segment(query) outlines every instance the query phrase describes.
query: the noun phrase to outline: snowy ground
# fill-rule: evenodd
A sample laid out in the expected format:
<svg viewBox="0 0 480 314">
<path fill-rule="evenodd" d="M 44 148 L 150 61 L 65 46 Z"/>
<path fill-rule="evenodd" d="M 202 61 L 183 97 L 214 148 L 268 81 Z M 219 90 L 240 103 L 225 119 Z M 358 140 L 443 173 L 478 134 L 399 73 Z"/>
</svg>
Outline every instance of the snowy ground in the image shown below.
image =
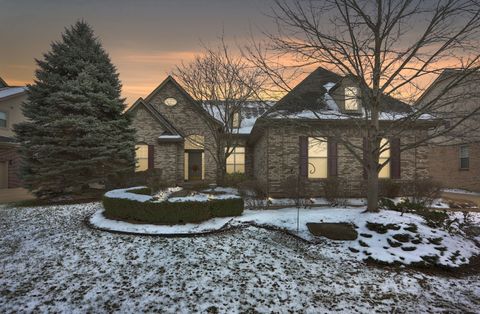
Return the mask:
<svg viewBox="0 0 480 314">
<path fill-rule="evenodd" d="M 340 259 L 338 254 L 344 247 L 330 240 L 314 244 L 307 244 L 278 232 L 251 227 L 225 233 L 195 238 L 168 238 L 112 234 L 87 228 L 82 221 L 101 207 L 99 203 L 78 205 L 25 208 L 0 208 L 0 312 L 136 312 L 191 313 L 217 310 L 221 313 L 235 313 L 255 310 L 259 312 L 286 312 L 291 311 L 312 313 L 329 312 L 435 312 L 444 311 L 461 313 L 478 311 L 480 304 L 480 276 L 465 277 L 460 279 L 432 276 L 404 269 L 392 270 L 369 267 L 347 255 Z"/>
</svg>

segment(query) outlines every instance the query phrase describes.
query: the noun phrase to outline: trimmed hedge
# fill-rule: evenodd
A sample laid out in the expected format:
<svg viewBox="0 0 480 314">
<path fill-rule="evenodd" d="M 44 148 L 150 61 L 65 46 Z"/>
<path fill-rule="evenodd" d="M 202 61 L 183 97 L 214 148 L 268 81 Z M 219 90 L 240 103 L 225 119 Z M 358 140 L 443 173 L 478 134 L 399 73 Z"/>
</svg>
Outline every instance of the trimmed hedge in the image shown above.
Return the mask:
<svg viewBox="0 0 480 314">
<path fill-rule="evenodd" d="M 104 214 L 107 218 L 136 221 L 144 223 L 161 224 L 171 224 L 198 223 L 216 217 L 222 217 L 237 216 L 242 214 L 244 207 L 244 202 L 242 198 L 230 199 L 218 199 L 205 202 L 195 202 L 191 201 L 181 202 L 142 202 L 126 199 L 111 198 L 103 196 L 102 200 L 105 210 Z"/>
</svg>

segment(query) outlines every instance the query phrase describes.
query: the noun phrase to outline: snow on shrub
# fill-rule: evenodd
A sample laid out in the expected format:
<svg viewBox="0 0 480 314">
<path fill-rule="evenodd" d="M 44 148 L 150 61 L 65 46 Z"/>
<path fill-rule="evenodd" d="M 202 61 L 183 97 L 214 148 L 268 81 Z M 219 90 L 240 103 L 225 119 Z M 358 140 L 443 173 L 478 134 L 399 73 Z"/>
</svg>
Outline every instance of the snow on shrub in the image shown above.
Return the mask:
<svg viewBox="0 0 480 314">
<path fill-rule="evenodd" d="M 178 188 L 169 189 L 162 194 L 160 198 L 156 198 L 152 196 L 136 194 L 136 192 L 145 193 L 146 187 L 136 187 L 134 188 L 122 189 L 110 191 L 105 194 L 102 200 L 105 209 L 104 214 L 107 218 L 124 220 L 136 222 L 141 222 L 157 224 L 171 224 L 198 223 L 216 217 L 222 217 L 237 216 L 242 214 L 244 207 L 243 199 L 236 195 L 224 194 L 212 195 L 204 193 L 199 193 L 195 195 L 183 197 L 175 197 L 169 198 L 170 194 L 178 190 Z"/>
</svg>

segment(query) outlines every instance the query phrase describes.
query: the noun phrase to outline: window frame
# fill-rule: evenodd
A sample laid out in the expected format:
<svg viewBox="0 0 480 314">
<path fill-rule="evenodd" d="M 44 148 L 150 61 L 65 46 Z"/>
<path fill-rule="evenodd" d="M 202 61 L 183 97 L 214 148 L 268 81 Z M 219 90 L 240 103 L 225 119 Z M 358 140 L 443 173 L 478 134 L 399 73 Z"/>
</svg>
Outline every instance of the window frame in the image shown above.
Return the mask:
<svg viewBox="0 0 480 314">
<path fill-rule="evenodd" d="M 460 145 L 459 148 L 459 169 L 465 171 L 469 170 L 470 168 L 470 156 L 469 151 L 470 153 L 469 145 Z M 462 149 L 466 149 L 466 157 L 464 156 L 462 156 Z M 466 160 L 466 166 L 463 165 L 462 160 Z"/>
<path fill-rule="evenodd" d="M 245 157 L 246 153 L 245 146 L 235 146 L 232 151 L 228 157 L 226 157 L 225 164 L 225 172 L 228 174 L 234 174 L 236 173 L 241 174 L 245 174 L 245 165 L 246 167 Z M 238 161 L 237 160 L 238 156 L 243 156 L 241 160 L 240 160 L 241 162 L 243 158 L 243 163 Z M 229 172 L 229 166 L 233 166 L 233 172 Z M 237 171 L 237 168 L 243 166 L 243 171 Z M 237 152 L 238 147 L 239 148 L 243 148 L 243 152 Z M 229 158 L 233 158 L 233 163 L 229 162 Z M 225 151 L 227 151 L 227 147 L 226 146 Z"/>
<path fill-rule="evenodd" d="M 3 114 L 5 115 L 5 119 L 1 119 L 0 117 L 0 121 L 3 120 L 5 121 L 5 126 L 2 126 L 0 123 L 0 129 L 4 129 L 8 128 L 8 113 L 4 111 L 0 111 L 0 114 L 4 113 Z"/>
<path fill-rule="evenodd" d="M 308 136 L 307 139 L 307 176 L 308 180 L 321 180 L 329 178 L 328 163 L 328 158 L 329 154 L 328 149 L 329 149 L 328 144 L 328 138 L 324 136 Z M 317 141 L 325 145 L 325 156 L 311 156 L 311 140 Z M 316 171 L 312 173 L 310 169 L 310 165 L 315 167 L 311 160 L 322 160 L 325 165 L 324 173 L 326 174 L 323 176 L 312 176 Z"/>
</svg>

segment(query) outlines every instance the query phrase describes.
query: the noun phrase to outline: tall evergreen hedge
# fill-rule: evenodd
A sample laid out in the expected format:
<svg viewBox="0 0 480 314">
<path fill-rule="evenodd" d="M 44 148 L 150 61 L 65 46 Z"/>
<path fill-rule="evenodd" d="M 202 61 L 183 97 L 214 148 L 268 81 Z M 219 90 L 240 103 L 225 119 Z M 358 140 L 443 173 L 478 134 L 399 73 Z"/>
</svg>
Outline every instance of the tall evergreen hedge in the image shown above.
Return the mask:
<svg viewBox="0 0 480 314">
<path fill-rule="evenodd" d="M 62 39 L 51 44 L 51 50 L 44 54 L 44 60 L 36 60 L 38 67 L 35 73 L 36 78 L 33 84 L 28 86 L 28 101 L 24 104 L 23 111 L 28 121 L 17 125 L 14 130 L 21 145 L 20 151 L 24 158 L 23 177 L 26 186 L 39 197 L 52 197 L 71 192 L 79 192 L 90 183 L 104 183 L 107 177 L 111 177 L 123 172 L 133 170 L 135 161 L 134 147 L 134 133 L 129 117 L 123 114 L 125 107 L 124 99 L 121 98 L 121 85 L 117 71 L 92 29 L 87 23 L 80 21 L 62 33 Z"/>
</svg>

